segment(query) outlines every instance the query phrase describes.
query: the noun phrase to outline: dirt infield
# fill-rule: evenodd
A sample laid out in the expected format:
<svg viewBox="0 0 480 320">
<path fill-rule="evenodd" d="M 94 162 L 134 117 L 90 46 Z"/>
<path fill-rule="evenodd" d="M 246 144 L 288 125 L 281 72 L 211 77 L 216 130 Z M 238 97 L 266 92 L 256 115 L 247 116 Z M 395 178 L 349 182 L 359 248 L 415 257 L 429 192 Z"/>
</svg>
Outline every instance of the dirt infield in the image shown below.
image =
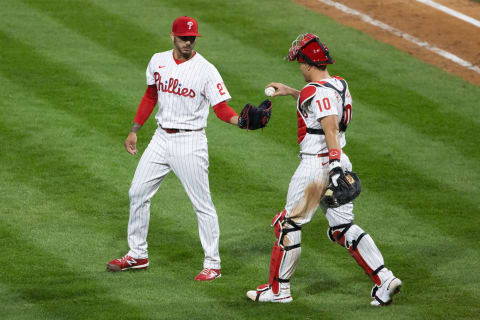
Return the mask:
<svg viewBox="0 0 480 320">
<path fill-rule="evenodd" d="M 336 1 L 393 27 L 443 50 L 447 51 L 476 66 L 480 66 L 480 28 L 414 0 L 334 0 Z M 341 23 L 366 32 L 376 39 L 390 44 L 424 61 L 442 68 L 476 85 L 480 85 L 480 73 L 465 68 L 424 48 L 418 46 L 400 37 L 369 24 L 356 17 L 343 12 L 331 6 L 323 4 L 317 0 L 293 0 L 308 8 L 328 16 Z M 470 0 L 436 0 L 436 2 L 480 21 L 480 4 Z"/>
</svg>

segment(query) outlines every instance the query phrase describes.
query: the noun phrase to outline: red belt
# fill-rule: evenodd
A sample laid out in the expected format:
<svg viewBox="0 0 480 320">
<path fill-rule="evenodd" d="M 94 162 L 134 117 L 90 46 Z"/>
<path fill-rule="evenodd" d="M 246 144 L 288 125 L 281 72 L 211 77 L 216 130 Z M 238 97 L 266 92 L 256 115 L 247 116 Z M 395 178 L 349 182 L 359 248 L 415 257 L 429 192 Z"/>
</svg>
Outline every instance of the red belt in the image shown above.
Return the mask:
<svg viewBox="0 0 480 320">
<path fill-rule="evenodd" d="M 327 151 L 326 153 L 322 153 L 317 155 L 319 157 L 328 157 L 329 155 L 329 154 Z M 343 150 L 340 150 L 341 153 L 343 153 Z"/>
<path fill-rule="evenodd" d="M 327 151 L 326 153 L 322 153 L 318 154 L 316 156 L 320 158 L 323 157 L 329 157 L 329 153 Z M 343 149 L 341 152 L 343 153 Z M 315 155 L 311 155 L 311 156 L 315 156 Z"/>
<path fill-rule="evenodd" d="M 175 129 L 167 128 L 159 127 L 161 128 L 166 132 L 169 134 L 171 134 L 183 132 L 189 132 L 194 131 L 196 130 L 184 129 Z"/>
</svg>

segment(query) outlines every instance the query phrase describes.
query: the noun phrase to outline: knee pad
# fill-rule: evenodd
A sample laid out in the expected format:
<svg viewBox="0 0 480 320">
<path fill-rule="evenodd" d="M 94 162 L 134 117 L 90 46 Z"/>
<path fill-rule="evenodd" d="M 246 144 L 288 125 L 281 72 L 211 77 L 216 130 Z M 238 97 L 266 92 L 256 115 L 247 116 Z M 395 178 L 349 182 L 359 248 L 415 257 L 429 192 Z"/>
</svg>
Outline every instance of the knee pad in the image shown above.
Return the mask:
<svg viewBox="0 0 480 320">
<path fill-rule="evenodd" d="M 346 247 L 346 245 L 345 240 L 346 242 L 345 236 L 346 234 L 353 225 L 353 223 L 349 223 L 347 224 L 343 224 L 327 228 L 327 234 L 329 238 L 332 242 L 336 242 L 341 245 L 341 246 Z"/>
</svg>

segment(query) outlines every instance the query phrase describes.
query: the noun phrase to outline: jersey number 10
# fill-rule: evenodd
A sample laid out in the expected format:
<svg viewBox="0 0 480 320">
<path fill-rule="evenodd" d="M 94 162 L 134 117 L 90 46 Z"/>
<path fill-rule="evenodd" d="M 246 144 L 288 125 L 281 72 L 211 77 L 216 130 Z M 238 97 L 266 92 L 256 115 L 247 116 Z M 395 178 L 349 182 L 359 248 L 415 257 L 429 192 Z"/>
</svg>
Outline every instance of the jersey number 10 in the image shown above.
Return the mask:
<svg viewBox="0 0 480 320">
<path fill-rule="evenodd" d="M 352 108 L 350 104 L 349 104 L 344 107 L 344 108 L 342 120 L 345 127 L 348 125 L 351 120 L 352 112 Z M 324 110 L 330 110 L 331 106 L 330 102 L 328 98 L 324 98 L 322 101 L 318 100 L 316 101 L 318 105 L 320 112 Z M 323 110 L 322 107 L 322 103 L 323 105 Z"/>
</svg>

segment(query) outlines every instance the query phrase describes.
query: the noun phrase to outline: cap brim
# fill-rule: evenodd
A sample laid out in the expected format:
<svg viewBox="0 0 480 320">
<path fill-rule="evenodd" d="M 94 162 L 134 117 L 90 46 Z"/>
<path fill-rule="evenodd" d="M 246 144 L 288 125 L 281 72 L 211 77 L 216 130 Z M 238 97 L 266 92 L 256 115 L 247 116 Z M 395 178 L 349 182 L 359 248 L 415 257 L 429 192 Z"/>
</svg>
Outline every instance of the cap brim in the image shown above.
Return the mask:
<svg viewBox="0 0 480 320">
<path fill-rule="evenodd" d="M 174 33 L 175 36 L 192 36 L 201 37 L 201 35 L 197 33 L 191 32 L 188 32 L 184 33 Z"/>
</svg>

